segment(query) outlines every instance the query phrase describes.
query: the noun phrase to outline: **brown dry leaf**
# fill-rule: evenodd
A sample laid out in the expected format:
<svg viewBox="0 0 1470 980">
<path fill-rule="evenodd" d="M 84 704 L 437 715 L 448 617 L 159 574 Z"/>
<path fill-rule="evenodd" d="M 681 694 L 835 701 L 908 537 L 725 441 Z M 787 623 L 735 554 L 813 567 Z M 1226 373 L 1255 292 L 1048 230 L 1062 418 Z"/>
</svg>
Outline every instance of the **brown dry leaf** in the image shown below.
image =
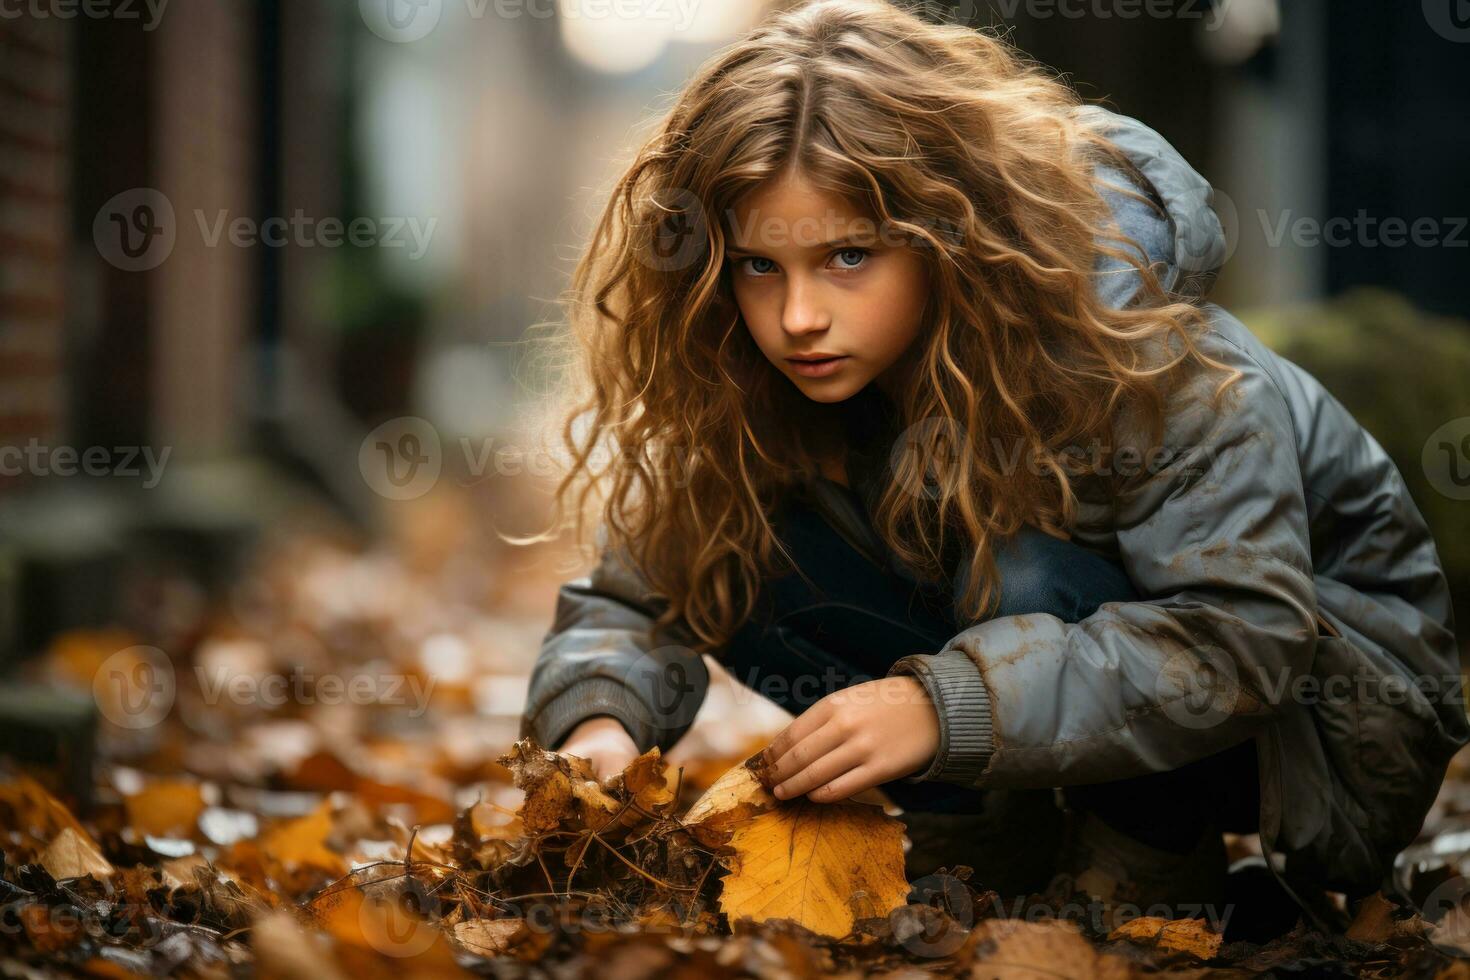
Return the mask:
<svg viewBox="0 0 1470 980">
<path fill-rule="evenodd" d="M 207 872 L 210 867 L 208 860 L 201 855 L 196 854 L 163 861 L 160 868 L 161 881 L 166 886 L 173 889 L 196 883 L 197 879 L 196 871 L 202 869 Z"/>
<path fill-rule="evenodd" d="M 1392 913 L 1398 906 L 1384 897 L 1381 891 L 1368 896 L 1362 901 L 1352 922 L 1345 933 L 1348 938 L 1362 942 L 1381 943 L 1386 942 L 1395 932 Z"/>
<path fill-rule="evenodd" d="M 857 918 L 883 916 L 905 903 L 910 887 L 905 877 L 902 847 L 903 823 L 866 804 L 817 804 L 801 798 L 735 826 L 729 845 L 735 857 L 726 860 L 733 870 L 724 879 L 720 906 L 732 922 L 743 915 L 757 921 L 787 917 L 818 934 L 839 939 L 849 934 Z"/>
<path fill-rule="evenodd" d="M 284 778 L 285 784 L 295 789 L 321 792 L 350 791 L 354 789 L 360 776 L 335 754 L 327 750 L 319 749 L 301 759 Z"/>
<path fill-rule="evenodd" d="M 291 913 L 284 911 L 274 911 L 257 918 L 252 929 L 252 946 L 256 954 L 255 973 L 261 980 L 347 980 L 347 976 L 335 963 L 327 937 L 305 930 Z"/>
<path fill-rule="evenodd" d="M 530 738 L 517 741 L 509 752 L 497 760 L 512 772 L 515 787 L 524 790 L 525 798 L 521 810 L 522 823 L 530 834 L 537 834 L 559 829 L 602 829 L 624 806 L 603 788 L 593 773 L 587 760 L 542 749 Z"/>
<path fill-rule="evenodd" d="M 457 811 L 451 803 L 441 798 L 409 788 L 367 779 L 360 779 L 354 789 L 354 793 L 366 803 L 378 807 L 388 804 L 406 804 L 414 808 L 417 822 L 427 824 L 447 823 L 453 821 Z"/>
<path fill-rule="evenodd" d="M 777 806 L 777 800 L 760 781 L 755 771 L 743 763 L 731 768 L 703 793 L 682 817 L 682 822 L 702 843 L 712 847 L 718 847 L 726 843 L 735 827 Z"/>
<path fill-rule="evenodd" d="M 392 889 L 375 886 L 370 894 L 359 887 L 339 887 L 329 899 L 313 905 L 313 913 L 321 925 L 339 942 L 338 959 L 357 977 L 382 973 L 397 977 L 463 976 L 447 939 L 437 923 L 421 917 L 414 906 Z"/>
<path fill-rule="evenodd" d="M 11 829 L 30 831 L 44 839 L 52 839 L 66 828 L 71 828 L 84 837 L 90 838 L 89 834 L 68 808 L 53 796 L 48 790 L 32 777 L 19 773 L 9 782 L 0 786 L 0 802 L 11 808 L 19 825 Z"/>
<path fill-rule="evenodd" d="M 544 929 L 532 929 L 523 917 L 498 919 L 478 919 L 459 922 L 453 927 L 452 936 L 455 942 L 469 952 L 488 957 L 512 955 L 524 961 L 537 962 L 551 945 L 552 934 Z"/>
<path fill-rule="evenodd" d="M 40 862 L 55 880 L 72 878 L 90 874 L 100 880 L 104 880 L 111 876 L 115 870 L 103 855 L 98 845 L 84 831 L 80 832 L 70 826 L 62 830 L 41 855 Z"/>
<path fill-rule="evenodd" d="M 193 837 L 198 818 L 206 807 L 199 784 L 183 780 L 159 780 L 150 782 L 139 793 L 125 797 L 125 804 L 129 822 L 140 833 L 160 837 Z"/>
<path fill-rule="evenodd" d="M 634 803 L 646 812 L 662 816 L 675 801 L 674 789 L 668 785 L 667 772 L 668 762 L 663 758 L 660 749 L 655 746 L 628 764 L 623 772 L 614 777 L 613 784 L 615 788 L 622 788 L 633 797 Z"/>
<path fill-rule="evenodd" d="M 337 875 L 345 874 L 348 869 L 345 858 L 340 854 L 326 847 L 325 842 L 333 828 L 332 806 L 329 800 L 324 800 L 312 813 L 283 824 L 273 829 L 260 839 L 260 846 L 266 855 L 285 866 L 309 867 Z"/>
<path fill-rule="evenodd" d="M 54 954 L 74 944 L 85 935 L 85 931 L 72 921 L 63 922 L 52 914 L 51 910 L 41 904 L 33 904 L 20 907 L 18 917 L 28 939 L 41 953 Z"/>
<path fill-rule="evenodd" d="M 1224 937 L 1212 929 L 1205 920 L 1196 918 L 1174 919 L 1152 916 L 1140 916 L 1123 923 L 1108 934 L 1108 940 L 1123 939 L 1147 946 L 1190 954 L 1204 961 L 1216 957 Z"/>
<path fill-rule="evenodd" d="M 1033 922 L 1017 919 L 987 920 L 976 927 L 981 941 L 970 975 L 978 980 L 1035 980 L 1039 977 L 1064 977 L 1070 980 L 1124 980 L 1134 975 L 1130 965 L 1123 959 L 1101 953 L 1084 938 L 1074 923 L 1053 919 Z"/>
<path fill-rule="evenodd" d="M 478 840 L 496 839 L 511 840 L 521 836 L 524 832 L 523 822 L 516 812 L 482 799 L 469 809 L 470 828 Z"/>
<path fill-rule="evenodd" d="M 440 823 L 453 821 L 456 811 L 452 804 L 443 799 L 412 788 L 374 780 L 361 775 L 330 750 L 319 750 L 302 759 L 286 778 L 287 785 L 297 789 L 325 792 L 342 791 L 353 793 L 372 806 L 377 807 L 387 804 L 405 804 L 413 806 L 418 823 Z"/>
</svg>

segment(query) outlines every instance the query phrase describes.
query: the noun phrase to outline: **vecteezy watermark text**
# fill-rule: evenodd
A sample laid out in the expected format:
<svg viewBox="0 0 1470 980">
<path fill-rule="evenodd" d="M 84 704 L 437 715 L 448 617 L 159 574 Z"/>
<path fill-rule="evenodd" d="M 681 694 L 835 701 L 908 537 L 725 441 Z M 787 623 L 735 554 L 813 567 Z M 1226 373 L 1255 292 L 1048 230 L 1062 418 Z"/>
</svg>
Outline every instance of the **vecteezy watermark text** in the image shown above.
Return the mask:
<svg viewBox="0 0 1470 980">
<path fill-rule="evenodd" d="M 227 701 L 236 705 L 272 708 L 292 704 L 409 706 L 409 717 L 417 718 L 427 711 L 437 678 L 410 673 L 377 674 L 368 672 L 346 675 L 297 671 L 264 675 L 195 666 L 195 676 L 205 703 L 212 705 Z"/>
<path fill-rule="evenodd" d="M 611 20 L 632 21 L 677 32 L 688 30 L 693 24 L 700 0 L 458 0 L 463 4 L 465 17 L 478 21 L 491 15 L 507 21 L 521 18 L 600 21 Z M 397 43 L 409 43 L 423 39 L 436 29 L 443 18 L 447 0 L 359 0 L 359 12 L 368 29 L 382 39 Z"/>
<path fill-rule="evenodd" d="M 123 21 L 144 19 L 142 30 L 149 33 L 158 27 L 170 0 L 0 0 L 0 20 L 15 20 L 20 18 L 70 20 L 80 17 L 95 20 L 109 19 Z"/>
<path fill-rule="evenodd" d="M 208 249 L 226 244 L 238 248 L 332 248 L 351 247 L 405 250 L 407 259 L 418 261 L 427 253 L 438 224 L 438 217 L 395 216 L 343 218 L 312 216 L 299 208 L 290 214 L 261 218 L 236 214 L 227 209 L 207 210 L 200 208 L 191 212 L 199 244 Z M 133 188 L 114 196 L 100 208 L 93 221 L 93 240 L 100 255 L 112 266 L 132 273 L 158 268 L 172 255 L 182 231 L 171 198 L 154 188 Z"/>
<path fill-rule="evenodd" d="M 33 436 L 24 446 L 12 445 L 0 446 L 0 476 L 68 477 L 83 474 L 88 476 L 145 477 L 142 484 L 145 489 L 153 489 L 161 481 L 172 447 L 165 446 L 156 453 L 153 447 L 125 446 L 115 447 L 93 446 L 81 448 L 67 445 L 53 446 L 43 444 Z"/>
</svg>

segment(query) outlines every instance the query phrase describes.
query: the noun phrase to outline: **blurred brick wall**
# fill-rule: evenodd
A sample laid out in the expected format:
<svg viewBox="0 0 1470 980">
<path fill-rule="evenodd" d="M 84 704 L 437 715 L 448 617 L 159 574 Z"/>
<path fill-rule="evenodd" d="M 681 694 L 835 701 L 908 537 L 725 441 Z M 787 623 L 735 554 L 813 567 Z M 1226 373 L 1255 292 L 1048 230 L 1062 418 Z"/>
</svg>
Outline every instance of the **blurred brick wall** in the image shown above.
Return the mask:
<svg viewBox="0 0 1470 980">
<path fill-rule="evenodd" d="M 156 187 L 172 201 L 178 226 L 177 244 L 170 258 L 154 272 L 153 365 L 155 392 L 154 440 L 184 455 L 217 455 L 237 448 L 243 433 L 243 402 L 251 376 L 248 337 L 256 313 L 252 288 L 263 245 L 242 248 L 230 243 L 227 233 L 211 246 L 200 226 L 200 214 L 212 230 L 222 210 L 230 217 L 257 219 L 252 186 L 256 176 L 253 55 L 254 15 L 252 0 L 197 1 L 170 5 L 157 32 L 154 83 Z"/>
<path fill-rule="evenodd" d="M 67 230 L 68 130 L 68 30 L 57 19 L 0 18 L 0 446 L 24 446 L 33 438 L 43 443 L 55 442 L 66 426 L 63 329 Z M 24 477 L 0 475 L 0 488 L 11 486 Z"/>
</svg>

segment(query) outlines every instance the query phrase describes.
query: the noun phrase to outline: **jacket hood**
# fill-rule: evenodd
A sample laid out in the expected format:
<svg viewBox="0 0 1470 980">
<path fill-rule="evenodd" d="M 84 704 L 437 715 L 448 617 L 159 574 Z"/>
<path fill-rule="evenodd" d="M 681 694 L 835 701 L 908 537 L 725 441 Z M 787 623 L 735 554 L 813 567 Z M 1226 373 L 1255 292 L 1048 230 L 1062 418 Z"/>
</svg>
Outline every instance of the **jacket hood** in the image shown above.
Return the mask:
<svg viewBox="0 0 1470 980">
<path fill-rule="evenodd" d="M 1100 166 L 1097 171 L 1099 191 L 1109 205 L 1122 235 L 1138 241 L 1166 291 L 1181 298 L 1204 298 L 1229 254 L 1227 237 L 1215 209 L 1218 193 L 1161 134 L 1135 119 L 1093 104 L 1074 109 L 1074 119 L 1111 141 L 1143 175 L 1146 185 L 1114 166 Z M 1100 295 L 1114 307 L 1126 305 L 1141 286 L 1139 273 L 1121 260 L 1102 257 L 1095 272 Z M 1162 207 L 1164 214 L 1108 184 L 1136 188 Z M 1098 238 L 1118 247 L 1111 233 Z"/>
</svg>

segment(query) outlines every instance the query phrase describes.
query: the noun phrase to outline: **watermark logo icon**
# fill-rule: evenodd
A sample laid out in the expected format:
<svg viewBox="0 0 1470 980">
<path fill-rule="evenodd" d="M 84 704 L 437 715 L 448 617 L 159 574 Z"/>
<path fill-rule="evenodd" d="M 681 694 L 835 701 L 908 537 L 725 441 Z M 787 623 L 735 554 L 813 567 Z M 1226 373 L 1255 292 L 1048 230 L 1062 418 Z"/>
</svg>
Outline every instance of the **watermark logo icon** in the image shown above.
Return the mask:
<svg viewBox="0 0 1470 980">
<path fill-rule="evenodd" d="M 904 949 L 918 956 L 929 957 L 943 957 L 955 952 L 964 942 L 975 921 L 975 913 L 969 888 L 956 876 L 941 872 L 924 876 L 911 883 L 909 903 L 893 910 L 888 916 L 895 934 Z M 927 915 L 919 910 L 928 907 Z"/>
<path fill-rule="evenodd" d="M 438 26 L 443 14 L 443 0 L 359 0 L 359 8 L 363 21 L 374 34 L 387 41 L 398 43 L 409 43 L 420 40 L 429 34 Z"/>
<path fill-rule="evenodd" d="M 632 717 L 660 731 L 683 730 L 692 724 L 701 704 L 708 681 L 702 674 L 705 668 L 700 657 L 690 648 L 676 644 L 669 644 L 652 649 L 638 657 L 623 673 L 623 683 L 633 691 L 649 692 L 650 700 L 646 703 L 639 697 L 627 697 L 625 707 Z"/>
<path fill-rule="evenodd" d="M 958 482 L 960 456 L 969 450 L 969 438 L 967 428 L 956 419 L 945 417 L 931 417 L 917 421 L 897 437 L 890 450 L 888 464 L 894 476 L 894 482 L 914 497 L 937 500 L 947 488 L 952 494 L 960 489 Z"/>
<path fill-rule="evenodd" d="M 1470 500 L 1470 415 L 1448 421 L 1434 431 L 1425 442 L 1421 456 L 1421 461 L 1426 477 L 1435 490 L 1447 497 L 1456 500 Z"/>
<path fill-rule="evenodd" d="M 1165 715 L 1181 727 L 1199 729 L 1213 728 L 1233 714 L 1242 694 L 1235 663 L 1224 651 L 1214 646 L 1202 645 L 1179 651 L 1171 656 L 1156 676 L 1155 694 Z"/>
<path fill-rule="evenodd" d="M 1467 913 L 1466 901 L 1470 886 L 1464 876 L 1454 875 L 1437 886 L 1425 899 L 1420 907 L 1422 918 L 1432 925 L 1429 937 L 1432 944 L 1441 951 L 1457 958 L 1465 956 L 1470 950 L 1470 917 Z"/>
<path fill-rule="evenodd" d="M 656 192 L 651 204 L 653 211 L 649 218 L 653 227 L 646 229 L 647 240 L 634 253 L 643 264 L 654 271 L 667 272 L 688 269 L 708 251 L 708 224 L 702 201 L 690 190 L 678 188 Z"/>
<path fill-rule="evenodd" d="M 100 255 L 115 268 L 130 272 L 149 271 L 161 265 L 172 254 L 177 238 L 177 224 L 172 202 L 161 192 L 152 188 L 135 188 L 116 195 L 105 203 L 94 218 L 93 231 L 94 243 Z"/>
<path fill-rule="evenodd" d="M 111 655 L 100 665 L 93 679 L 93 694 L 101 714 L 109 721 L 121 728 L 137 730 L 153 727 L 161 722 L 172 708 L 176 693 L 176 680 L 172 664 L 164 652 L 154 647 L 141 645 L 127 648 Z"/>
<path fill-rule="evenodd" d="M 359 465 L 363 478 L 372 490 L 385 498 L 395 500 L 412 500 L 424 495 L 437 483 L 442 469 L 442 447 L 437 431 L 427 420 L 412 416 L 404 416 L 387 421 L 373 430 L 364 439 L 359 450 Z"/>
<path fill-rule="evenodd" d="M 1470 0 L 1422 0 L 1424 17 L 1431 28 L 1436 33 L 1447 40 L 1459 43 L 1470 42 Z"/>
<path fill-rule="evenodd" d="M 410 874 L 399 883 L 390 882 L 388 887 L 370 887 L 364 892 L 359 909 L 359 927 L 368 944 L 384 955 L 399 958 L 409 958 L 423 955 L 439 940 L 441 933 L 438 923 L 444 912 L 434 886 Z"/>
</svg>

